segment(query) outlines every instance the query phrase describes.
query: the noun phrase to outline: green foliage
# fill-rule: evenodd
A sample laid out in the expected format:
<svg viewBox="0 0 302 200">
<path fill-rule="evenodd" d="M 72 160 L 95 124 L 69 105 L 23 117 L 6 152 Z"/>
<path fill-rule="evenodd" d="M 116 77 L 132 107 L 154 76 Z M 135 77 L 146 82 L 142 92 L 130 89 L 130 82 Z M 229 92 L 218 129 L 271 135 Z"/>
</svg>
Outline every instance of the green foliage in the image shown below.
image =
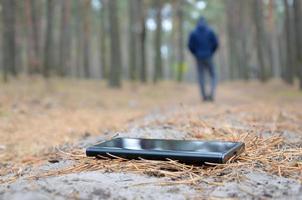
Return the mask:
<svg viewBox="0 0 302 200">
<path fill-rule="evenodd" d="M 174 80 L 180 81 L 182 80 L 182 76 L 189 71 L 189 68 L 188 63 L 184 62 L 182 63 L 175 63 L 172 65 L 171 66 Z"/>
</svg>

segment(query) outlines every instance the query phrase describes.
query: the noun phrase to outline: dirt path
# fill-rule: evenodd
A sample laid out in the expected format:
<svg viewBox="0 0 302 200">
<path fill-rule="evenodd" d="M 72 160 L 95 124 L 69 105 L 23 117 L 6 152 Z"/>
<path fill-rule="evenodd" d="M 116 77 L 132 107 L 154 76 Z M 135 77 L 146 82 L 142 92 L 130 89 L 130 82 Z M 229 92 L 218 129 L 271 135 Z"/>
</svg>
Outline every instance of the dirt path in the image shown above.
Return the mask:
<svg viewBox="0 0 302 200">
<path fill-rule="evenodd" d="M 279 199 L 300 199 L 302 196 L 302 185 L 296 180 L 289 178 L 280 177 L 276 175 L 272 175 L 260 170 L 251 170 L 243 168 L 237 168 L 233 170 L 245 177 L 238 181 L 232 178 L 220 185 L 213 184 L 224 179 L 219 180 L 208 177 L 196 185 L 193 186 L 185 184 L 180 184 L 163 186 L 159 184 L 172 181 L 164 177 L 157 177 L 129 172 L 84 171 L 80 173 L 72 173 L 65 175 L 55 176 L 33 180 L 28 180 L 25 178 L 21 178 L 15 183 L 0 186 L 0 199 L 64 199 L 68 198 L 83 199 L 201 199 L 211 198 L 258 199 L 268 198 Z M 182 132 L 165 127 L 151 127 L 149 128 L 133 128 L 129 132 L 121 133 L 120 136 L 139 137 L 170 138 L 186 138 L 190 136 Z M 71 166 L 76 163 L 61 159 L 59 163 L 48 163 L 38 167 L 26 169 L 23 173 L 32 175 L 65 168 Z M 97 141 L 102 141 L 104 137 L 88 138 L 77 146 L 85 147 Z"/>
<path fill-rule="evenodd" d="M 302 173 L 302 110 L 302 95 L 292 89 L 285 88 L 277 84 L 268 85 L 259 89 L 259 85 L 253 83 L 244 86 L 234 84 L 222 86 L 216 104 L 200 104 L 197 98 L 191 98 L 189 90 L 185 93 L 186 97 L 178 105 L 176 100 L 157 109 L 153 109 L 143 116 L 129 122 L 127 128 L 122 131 L 110 131 L 98 136 L 86 136 L 74 145 L 60 145 L 61 151 L 68 152 L 73 148 L 83 149 L 92 144 L 118 135 L 120 136 L 153 138 L 192 139 L 215 139 L 230 140 L 246 134 L 254 135 L 263 139 L 277 136 L 283 139 L 281 148 L 286 150 L 291 149 L 297 150 L 294 155 L 285 154 L 280 156 L 280 166 L 270 166 L 271 163 L 277 163 L 265 149 L 262 159 L 259 154 L 257 159 L 247 165 L 239 165 L 229 168 L 223 168 L 220 174 L 204 175 L 196 183 L 188 182 L 181 183 L 182 179 L 173 180 L 170 176 L 145 172 L 139 173 L 121 168 L 117 170 L 106 168 L 98 170 L 71 170 L 70 173 L 44 177 L 39 175 L 54 171 L 59 171 L 68 168 L 75 169 L 79 164 L 77 160 L 71 159 L 67 156 L 55 157 L 61 152 L 53 151 L 54 157 L 49 157 L 38 165 L 26 165 L 17 173 L 18 177 L 14 182 L 0 185 L 0 199 L 64 199 L 68 198 L 81 199 L 216 199 L 224 198 L 237 199 L 302 199 L 302 193 L 301 177 Z M 1 179 L 7 179 L 16 175 L 16 172 L 4 174 Z M 255 151 L 261 148 L 261 146 L 249 149 Z M 126 166 L 128 163 L 120 163 Z M 287 160 L 282 158 L 288 156 Z"/>
</svg>

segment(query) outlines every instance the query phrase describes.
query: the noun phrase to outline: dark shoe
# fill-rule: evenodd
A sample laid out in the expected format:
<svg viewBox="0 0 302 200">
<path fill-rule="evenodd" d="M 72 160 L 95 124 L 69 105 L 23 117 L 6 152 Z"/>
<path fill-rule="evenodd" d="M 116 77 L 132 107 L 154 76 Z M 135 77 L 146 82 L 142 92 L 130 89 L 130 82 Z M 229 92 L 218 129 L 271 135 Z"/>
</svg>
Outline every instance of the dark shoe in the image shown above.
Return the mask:
<svg viewBox="0 0 302 200">
<path fill-rule="evenodd" d="M 208 101 L 213 102 L 214 102 L 214 97 L 212 96 L 208 96 Z"/>
</svg>

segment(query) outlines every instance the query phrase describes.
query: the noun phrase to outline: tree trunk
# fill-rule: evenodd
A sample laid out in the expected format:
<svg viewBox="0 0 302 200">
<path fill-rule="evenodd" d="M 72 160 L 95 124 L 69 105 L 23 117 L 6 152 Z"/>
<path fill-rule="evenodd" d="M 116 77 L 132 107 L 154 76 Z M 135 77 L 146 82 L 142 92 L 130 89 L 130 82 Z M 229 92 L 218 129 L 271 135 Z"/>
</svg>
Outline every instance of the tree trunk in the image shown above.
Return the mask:
<svg viewBox="0 0 302 200">
<path fill-rule="evenodd" d="M 257 53 L 258 61 L 260 72 L 260 80 L 263 82 L 267 81 L 268 77 L 267 72 L 265 60 L 265 52 L 264 50 L 266 41 L 265 36 L 264 26 L 263 21 L 264 17 L 263 16 L 263 4 L 262 0 L 255 0 L 253 1 L 254 5 L 254 16 L 256 32 L 256 41 Z"/>
<path fill-rule="evenodd" d="M 107 4 L 108 4 L 106 0 L 103 0 L 101 1 L 102 5 L 102 9 L 100 10 L 101 14 L 100 14 L 101 19 L 100 20 L 101 24 L 100 37 L 100 47 L 101 57 L 100 55 L 101 61 L 101 68 L 102 78 L 104 79 L 108 78 L 107 61 L 107 42 L 106 44 L 107 38 L 107 28 L 106 23 L 107 17 Z"/>
<path fill-rule="evenodd" d="M 178 68 L 177 70 L 178 54 L 179 50 L 178 49 L 179 44 L 178 39 L 179 35 L 178 30 L 179 30 L 178 25 L 179 25 L 178 20 L 178 14 L 177 12 L 179 4 L 179 1 L 172 1 L 172 10 L 176 10 L 175 11 L 171 17 L 172 17 L 172 30 L 168 41 L 170 45 L 169 46 L 170 50 L 169 59 L 169 74 L 168 78 L 177 80 L 178 72 L 177 74 Z"/>
<path fill-rule="evenodd" d="M 109 82 L 109 86 L 112 87 L 121 87 L 121 55 L 120 40 L 119 23 L 117 11 L 118 11 L 117 2 L 117 0 L 110 0 L 109 2 L 108 0 L 109 12 L 110 30 L 111 40 L 110 38 L 111 52 L 111 64 Z"/>
<path fill-rule="evenodd" d="M 54 5 L 55 1 L 53 0 L 48 0 L 47 3 L 47 19 L 46 17 L 47 22 L 46 33 L 44 51 L 44 63 L 43 74 L 45 78 L 48 78 L 50 74 L 50 71 L 53 66 L 53 42 L 54 44 L 53 37 L 53 19 Z"/>
<path fill-rule="evenodd" d="M 70 30 L 71 32 L 70 21 L 70 17 L 71 11 L 70 7 L 71 5 L 71 1 L 69 0 L 65 0 L 61 2 L 61 26 L 60 45 L 60 50 L 59 69 L 59 75 L 62 76 L 66 76 L 66 75 L 70 69 L 70 63 L 71 41 Z"/>
<path fill-rule="evenodd" d="M 144 8 L 143 1 L 139 0 L 129 0 L 129 56 L 129 70 L 130 80 L 135 80 L 139 77 L 142 82 L 146 82 L 146 77 L 145 56 L 145 36 L 146 32 L 145 23 L 145 13 Z"/>
<path fill-rule="evenodd" d="M 89 78 L 91 74 L 90 73 L 90 45 L 91 27 L 91 21 L 90 17 L 91 7 L 91 0 L 85 0 L 84 5 L 84 14 L 83 12 L 84 17 L 84 21 L 83 28 L 84 32 L 83 39 L 83 58 L 84 74 L 85 78 Z"/>
<path fill-rule="evenodd" d="M 300 84 L 299 84 L 301 91 L 302 89 L 302 37 L 301 39 L 302 31 L 302 3 L 300 0 L 296 0 L 294 1 L 295 17 L 295 22 L 296 40 L 297 58 L 297 71 L 299 78 L 299 80 Z"/>
<path fill-rule="evenodd" d="M 246 80 L 248 80 L 250 75 L 250 62 L 249 64 L 250 58 L 250 52 L 248 44 L 248 40 L 249 38 L 247 32 L 251 32 L 250 27 L 251 27 L 250 12 L 250 8 L 251 6 L 250 1 L 239 1 L 239 10 L 238 14 L 240 17 L 239 16 L 238 33 L 238 47 L 239 73 L 239 78 Z"/>
<path fill-rule="evenodd" d="M 162 62 L 161 52 L 162 36 L 162 17 L 161 13 L 162 9 L 162 0 L 155 0 L 156 18 L 156 22 L 157 28 L 156 26 L 155 45 L 155 69 L 153 81 L 154 81 L 155 84 L 158 80 L 162 79 L 163 75 Z"/>
<path fill-rule="evenodd" d="M 7 75 L 9 71 L 13 76 L 17 76 L 16 61 L 16 44 L 15 33 L 16 35 L 15 26 L 15 0 L 2 0 L 2 10 L 3 32 L 3 63 L 3 78 L 5 82 L 9 79 Z"/>
<path fill-rule="evenodd" d="M 23 3 L 25 3 L 25 14 L 27 29 L 27 42 L 28 48 L 27 46 L 28 62 L 28 70 L 29 74 L 38 73 L 42 70 L 40 68 L 41 62 L 39 54 L 40 53 L 39 49 L 39 33 L 38 28 L 37 13 L 37 8 L 36 1 L 34 0 L 27 0 Z"/>
<path fill-rule="evenodd" d="M 290 6 L 287 0 L 283 0 L 284 5 L 285 9 L 285 26 L 286 44 L 286 65 L 284 68 L 284 73 L 285 81 L 289 84 L 293 84 L 294 78 L 294 58 L 295 60 L 293 45 L 294 47 L 292 28 L 292 20 Z"/>
<path fill-rule="evenodd" d="M 279 77 L 280 75 L 280 62 L 281 62 L 279 57 L 280 53 L 279 51 L 280 47 L 278 41 L 278 31 L 276 25 L 276 4 L 275 0 L 269 0 L 269 31 L 271 36 L 270 39 L 270 46 L 272 59 L 271 64 L 272 62 L 272 73 L 273 77 Z"/>
<path fill-rule="evenodd" d="M 75 34 L 75 43 L 76 49 L 75 47 L 76 55 L 76 59 L 75 57 L 76 63 L 75 62 L 76 67 L 76 75 L 78 78 L 82 76 L 83 60 L 83 38 L 83 30 L 82 26 L 83 22 L 82 5 L 82 0 L 74 0 L 75 6 L 74 21 L 76 33 Z"/>
<path fill-rule="evenodd" d="M 237 24 L 235 20 L 236 18 L 234 10 L 235 7 L 236 9 L 236 2 L 233 0 L 228 0 L 224 3 L 226 3 L 226 13 L 227 23 L 228 39 L 228 43 L 229 61 L 230 79 L 233 80 L 236 78 L 237 78 L 237 73 L 239 68 L 237 60 L 237 56 L 236 39 L 235 35 L 236 31 L 236 27 L 235 25 Z"/>
<path fill-rule="evenodd" d="M 137 15 L 136 17 L 137 11 L 137 1 L 135 0 L 129 0 L 128 3 L 129 1 L 128 7 L 129 5 L 129 77 L 132 81 L 136 79 L 137 77 L 137 67 L 138 69 L 137 62 L 137 53 L 138 55 L 137 46 L 137 22 Z"/>
<path fill-rule="evenodd" d="M 184 33 L 184 29 L 183 25 L 184 23 L 183 4 L 183 0 L 179 0 L 177 3 L 177 11 L 176 9 L 177 14 L 177 18 L 178 26 L 177 25 L 178 31 L 178 39 L 177 37 L 178 43 L 178 53 L 177 60 L 178 64 L 177 77 L 177 81 L 180 82 L 183 80 L 184 64 L 184 37 L 183 39 Z"/>
<path fill-rule="evenodd" d="M 145 24 L 146 16 L 146 12 L 145 8 L 144 1 L 142 1 L 138 0 L 137 5 L 138 5 L 139 19 L 140 30 L 139 33 L 139 50 L 141 59 L 139 60 L 141 61 L 139 66 L 140 72 L 140 81 L 144 83 L 147 81 L 147 77 L 146 60 L 146 45 L 145 47 L 146 39 L 146 28 Z"/>
<path fill-rule="evenodd" d="M 41 28 L 40 24 L 40 20 L 38 17 L 40 13 L 39 11 L 38 0 L 31 0 L 31 16 L 32 20 L 33 44 L 36 57 L 36 72 L 40 72 L 41 70 L 41 57 L 40 59 L 41 53 L 40 49 L 41 51 L 40 45 L 41 47 L 40 38 L 40 28 Z"/>
</svg>

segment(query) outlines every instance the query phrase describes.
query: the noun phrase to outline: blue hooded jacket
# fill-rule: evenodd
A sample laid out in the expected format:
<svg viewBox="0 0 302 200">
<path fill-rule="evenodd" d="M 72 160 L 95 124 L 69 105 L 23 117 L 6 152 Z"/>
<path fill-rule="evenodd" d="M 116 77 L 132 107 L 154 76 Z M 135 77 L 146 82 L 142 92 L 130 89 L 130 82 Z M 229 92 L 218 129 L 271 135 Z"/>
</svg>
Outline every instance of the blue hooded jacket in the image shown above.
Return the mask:
<svg viewBox="0 0 302 200">
<path fill-rule="evenodd" d="M 195 29 L 191 33 L 189 38 L 188 47 L 191 52 L 196 58 L 200 60 L 204 60 L 212 58 L 213 55 L 217 49 L 219 45 L 219 42 L 217 37 L 213 30 L 207 24 L 205 19 L 201 18 L 198 23 Z"/>
</svg>

